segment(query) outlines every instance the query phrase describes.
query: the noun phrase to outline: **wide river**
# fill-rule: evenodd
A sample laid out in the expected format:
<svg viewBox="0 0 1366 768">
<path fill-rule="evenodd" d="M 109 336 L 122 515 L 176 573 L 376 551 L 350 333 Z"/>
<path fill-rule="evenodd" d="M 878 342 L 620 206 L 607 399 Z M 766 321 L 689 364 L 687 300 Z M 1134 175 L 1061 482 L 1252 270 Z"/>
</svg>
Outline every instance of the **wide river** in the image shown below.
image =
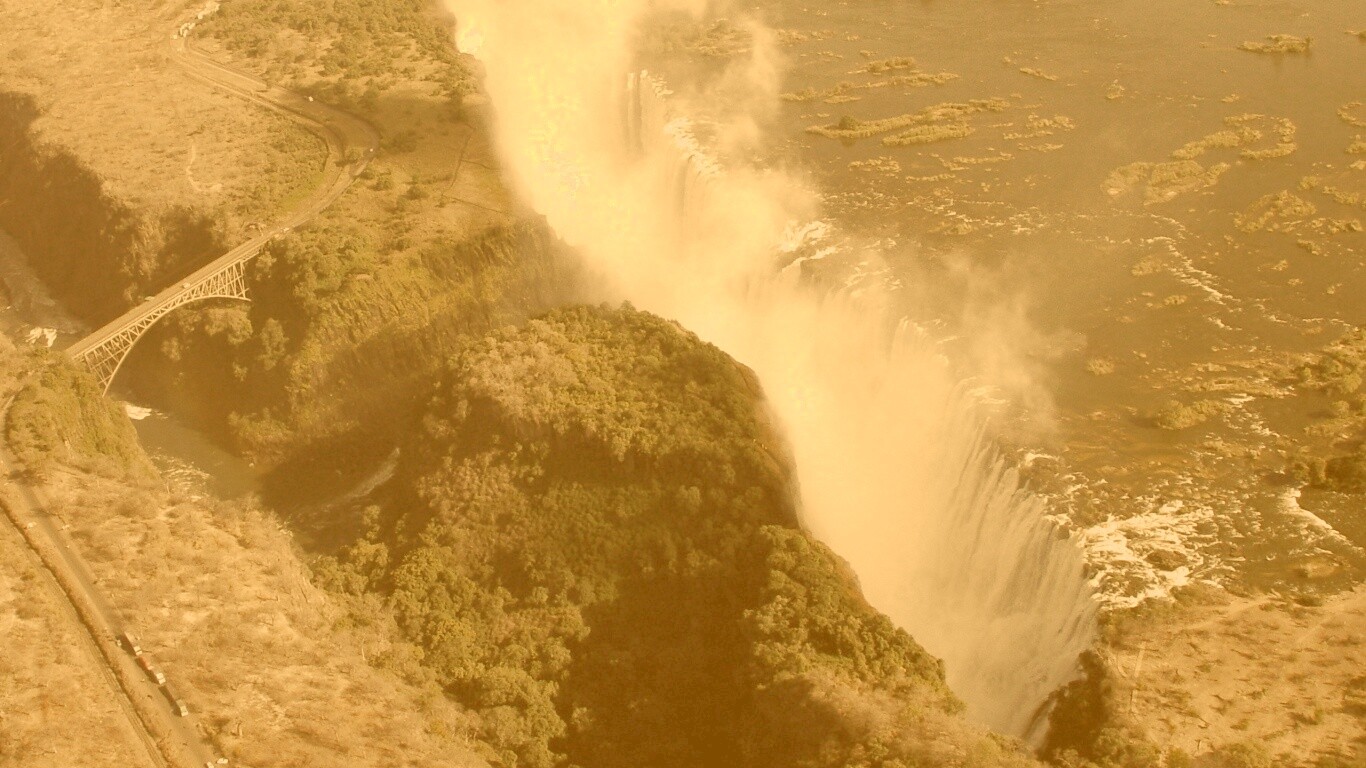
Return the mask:
<svg viewBox="0 0 1366 768">
<path fill-rule="evenodd" d="M 785 97 L 767 129 L 778 139 L 765 161 L 800 169 L 822 191 L 828 214 L 846 229 L 878 243 L 883 258 L 851 270 L 857 279 L 896 284 L 904 314 L 956 340 L 963 373 L 993 390 L 1001 403 L 1000 439 L 1034 470 L 1031 482 L 1088 534 L 1091 561 L 1104 573 L 1108 604 L 1123 605 L 1197 578 L 1285 579 L 1296 562 L 1328 551 L 1360 561 L 1366 528 L 1343 499 L 1307 494 L 1296 504 L 1228 456 L 1246 452 L 1275 470 L 1269 449 L 1294 450 L 1306 425 L 1275 373 L 1290 355 L 1322 347 L 1366 316 L 1366 0 L 1070 0 L 957 2 L 872 0 L 855 3 L 778 2 L 755 10 L 777 33 Z M 1155 429 L 1142 414 L 1168 400 L 1212 396 L 1235 406 L 1223 417 L 1182 435 Z M 1248 50 L 1285 35 L 1310 41 L 1304 53 Z M 906 126 L 881 122 L 902 116 L 930 142 L 897 143 Z M 865 127 L 868 136 L 820 135 L 811 127 Z M 979 106 L 936 119 L 927 109 L 950 103 Z M 1176 557 L 1152 564 L 1159 544 Z"/>
</svg>

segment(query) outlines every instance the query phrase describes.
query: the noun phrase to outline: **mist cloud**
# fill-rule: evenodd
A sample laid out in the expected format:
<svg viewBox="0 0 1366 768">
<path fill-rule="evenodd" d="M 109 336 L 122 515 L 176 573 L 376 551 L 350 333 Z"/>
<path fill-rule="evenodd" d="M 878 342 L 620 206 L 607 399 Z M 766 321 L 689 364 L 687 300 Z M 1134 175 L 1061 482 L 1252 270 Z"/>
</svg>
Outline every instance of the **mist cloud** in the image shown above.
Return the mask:
<svg viewBox="0 0 1366 768">
<path fill-rule="evenodd" d="M 819 237 L 830 228 L 803 227 L 819 215 L 819 195 L 791 175 L 735 163 L 721 168 L 694 137 L 687 114 L 689 85 L 677 83 L 678 97 L 662 97 L 650 80 L 629 81 L 638 24 L 661 5 L 635 0 L 448 0 L 467 45 L 474 45 L 486 68 L 498 146 L 512 183 L 618 297 L 679 322 L 755 370 L 792 445 L 807 526 L 853 566 L 870 601 L 946 661 L 951 686 L 968 702 L 971 713 L 1003 731 L 1025 734 L 1043 698 L 1075 673 L 1077 654 L 1091 644 L 1094 611 L 1078 551 L 1043 520 L 1042 509 L 982 439 L 983 423 L 934 339 L 888 315 L 889 297 L 875 282 L 863 285 L 857 297 L 810 284 L 782 266 L 831 243 Z M 748 20 L 754 42 L 749 57 L 724 73 L 717 92 L 731 108 L 716 136 L 728 152 L 761 142 L 765 110 L 773 110 L 783 62 L 765 29 Z M 665 5 L 698 15 L 699 2 Z M 807 232 L 808 242 L 792 243 L 793 232 Z"/>
</svg>

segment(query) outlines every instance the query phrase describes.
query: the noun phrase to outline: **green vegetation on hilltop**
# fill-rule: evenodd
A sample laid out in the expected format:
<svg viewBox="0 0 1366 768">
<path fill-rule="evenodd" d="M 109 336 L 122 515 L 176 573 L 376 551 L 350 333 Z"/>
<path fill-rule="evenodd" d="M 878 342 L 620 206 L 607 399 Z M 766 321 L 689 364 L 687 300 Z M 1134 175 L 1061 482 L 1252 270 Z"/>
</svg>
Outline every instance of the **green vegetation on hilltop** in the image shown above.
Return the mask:
<svg viewBox="0 0 1366 768">
<path fill-rule="evenodd" d="M 191 306 L 165 319 L 134 349 L 121 375 L 160 407 L 175 410 L 263 465 L 279 469 L 280 483 L 266 482 L 271 501 L 288 505 L 320 482 L 333 486 L 338 469 L 362 471 L 391 450 L 404 417 L 425 398 L 445 359 L 467 340 L 565 301 L 576 285 L 555 253 L 559 246 L 542 222 L 519 220 L 483 133 L 452 109 L 471 88 L 470 74 L 452 42 L 452 22 L 426 0 L 308 3 L 297 0 L 236 0 L 203 17 L 189 38 L 211 56 L 253 70 L 271 81 L 360 113 L 379 130 L 382 150 L 332 207 L 277 240 L 250 267 L 251 306 Z"/>
<path fill-rule="evenodd" d="M 788 467 L 750 372 L 669 321 L 626 309 L 569 308 L 487 337 L 459 354 L 403 454 L 399 472 L 382 505 L 364 515 L 364 534 L 337 559 L 323 558 L 317 573 L 340 590 L 384 592 L 401 625 L 419 648 L 422 662 L 450 694 L 479 714 L 494 763 L 501 766 L 701 766 L 1006 765 L 1027 763 L 1027 758 L 962 726 L 938 661 L 866 604 L 838 558 L 797 527 Z"/>
<path fill-rule="evenodd" d="M 488 424 L 469 424 L 473 432 L 486 433 L 513 424 L 521 441 L 548 441 L 538 451 L 561 447 L 575 450 L 579 463 L 612 462 L 635 466 L 647 465 L 671 476 L 692 477 L 701 472 L 720 471 L 730 484 L 734 476 L 765 477 L 776 483 L 781 464 L 754 442 L 760 436 L 753 398 L 758 383 L 716 348 L 701 343 L 672 323 L 625 309 L 600 318 L 595 310 L 564 310 L 528 324 L 524 329 L 499 331 L 462 357 L 457 409 L 473 420 L 488 419 Z M 745 466 L 728 466 L 743 459 Z M 465 427 L 457 421 L 449 429 Z"/>
<path fill-rule="evenodd" d="M 296 492 L 316 470 L 335 483 L 333 469 L 366 462 L 389 451 L 409 414 L 427 396 L 447 357 L 473 338 L 546 309 L 562 300 L 573 284 L 555 253 L 559 247 L 543 224 L 531 222 L 489 229 L 463 239 L 436 237 L 405 246 L 370 226 L 332 216 L 274 241 L 248 270 L 253 303 L 176 313 L 134 350 L 128 367 L 142 389 L 235 443 L 240 450 L 267 464 L 288 463 L 280 474 Z M 389 225 L 402 225 L 406 218 L 394 218 Z"/>
<path fill-rule="evenodd" d="M 11 451 L 30 472 L 44 474 L 56 461 L 119 476 L 145 477 L 151 470 L 131 423 L 119 406 L 104 397 L 97 380 L 65 359 L 44 355 L 34 363 L 35 371 L 15 397 L 9 411 L 5 438 Z"/>
<path fill-rule="evenodd" d="M 1061 768 L 1158 768 L 1164 764 L 1163 750 L 1134 729 L 1122 712 L 1114 684 L 1114 669 L 1095 653 L 1087 651 L 1081 659 L 1085 676 L 1070 683 L 1058 692 L 1054 709 L 1050 716 L 1050 730 L 1041 751 L 1050 763 Z M 1167 750 L 1166 765 L 1177 766 L 1185 755 L 1178 750 Z"/>
<path fill-rule="evenodd" d="M 331 101 L 368 113 L 374 112 L 376 99 L 401 82 L 422 81 L 433 85 L 455 104 L 475 87 L 469 71 L 460 60 L 452 42 L 452 24 L 438 15 L 427 0 L 335 0 L 326 4 L 301 0 L 237 0 L 225 4 L 205 21 L 202 28 L 233 51 L 258 62 L 267 78 L 296 87 L 307 87 Z"/>
</svg>

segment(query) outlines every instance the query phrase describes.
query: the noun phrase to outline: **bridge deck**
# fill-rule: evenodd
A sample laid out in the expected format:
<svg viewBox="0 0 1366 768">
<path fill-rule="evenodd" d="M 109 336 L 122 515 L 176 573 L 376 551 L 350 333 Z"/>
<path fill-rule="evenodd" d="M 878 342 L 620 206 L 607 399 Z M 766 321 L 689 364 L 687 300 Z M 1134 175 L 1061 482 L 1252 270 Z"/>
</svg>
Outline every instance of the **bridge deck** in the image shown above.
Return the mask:
<svg viewBox="0 0 1366 768">
<path fill-rule="evenodd" d="M 185 286 L 194 286 L 226 268 L 256 255 L 272 235 L 262 235 L 238 246 L 183 279 L 147 300 L 133 307 L 121 315 L 70 346 L 66 351 L 69 356 L 78 359 L 115 337 L 124 330 L 135 325 L 146 317 L 157 313 L 165 307 L 177 304 L 180 296 L 188 290 Z"/>
<path fill-rule="evenodd" d="M 185 40 L 176 42 L 176 53 L 189 75 L 301 123 L 325 142 L 327 153 L 321 169 L 322 182 L 300 207 L 256 237 L 238 246 L 117 317 L 67 348 L 67 355 L 93 366 L 106 387 L 135 339 L 120 338 L 130 332 L 138 336 L 158 318 L 190 300 L 186 296 L 225 271 L 256 256 L 271 238 L 311 219 L 338 198 L 366 166 L 378 148 L 378 136 L 373 127 L 358 118 L 283 88 L 273 87 L 249 75 L 212 60 L 189 47 Z M 363 149 L 361 157 L 348 168 L 339 163 L 348 148 Z M 106 345 L 109 359 L 94 365 Z"/>
</svg>

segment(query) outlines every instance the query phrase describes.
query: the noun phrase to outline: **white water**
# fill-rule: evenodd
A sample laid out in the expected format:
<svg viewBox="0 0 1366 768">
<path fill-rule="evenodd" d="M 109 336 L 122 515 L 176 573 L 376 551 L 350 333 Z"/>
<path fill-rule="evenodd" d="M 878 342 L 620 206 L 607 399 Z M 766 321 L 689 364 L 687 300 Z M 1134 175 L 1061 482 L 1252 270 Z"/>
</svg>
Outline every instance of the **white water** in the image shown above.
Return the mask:
<svg viewBox="0 0 1366 768">
<path fill-rule="evenodd" d="M 462 46 L 484 61 L 500 152 L 518 189 L 620 297 L 685 325 L 756 371 L 792 445 L 807 526 L 854 567 L 868 600 L 945 661 L 950 684 L 976 718 L 1003 732 L 1037 738 L 1040 708 L 1051 692 L 1077 674 L 1077 657 L 1093 640 L 1095 608 L 1077 547 L 1045 520 L 1040 501 L 1026 493 L 983 438 L 982 419 L 931 339 L 889 316 L 884 295 L 875 283 L 839 293 L 804 283 L 792 261 L 828 254 L 830 227 L 816 223 L 818 197 L 790 176 L 749 167 L 720 167 L 696 141 L 661 83 L 623 76 L 632 61 L 631 31 L 645 8 L 644 0 L 585 0 L 571 5 L 550 0 L 449 0 L 463 27 Z M 757 55 L 750 70 L 737 73 L 760 93 L 773 85 L 772 61 Z M 875 264 L 876 253 L 857 257 Z"/>
</svg>

